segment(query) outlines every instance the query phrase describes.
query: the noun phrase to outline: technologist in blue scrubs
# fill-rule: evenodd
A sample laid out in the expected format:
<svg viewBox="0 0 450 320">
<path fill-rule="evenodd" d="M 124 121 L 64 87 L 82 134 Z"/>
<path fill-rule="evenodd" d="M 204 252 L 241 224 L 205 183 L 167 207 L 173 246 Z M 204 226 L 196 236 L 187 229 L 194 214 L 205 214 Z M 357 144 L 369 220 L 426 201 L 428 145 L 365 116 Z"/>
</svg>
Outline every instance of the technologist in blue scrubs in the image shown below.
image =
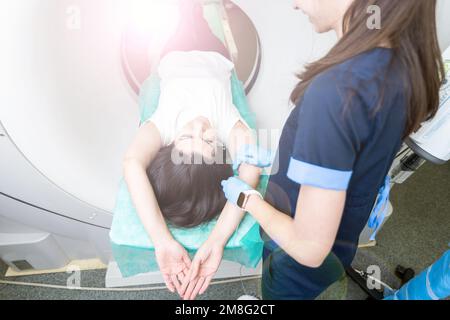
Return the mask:
<svg viewBox="0 0 450 320">
<path fill-rule="evenodd" d="M 419 128 L 421 123 L 435 115 L 439 104 L 439 90 L 444 78 L 444 70 L 437 38 L 435 13 L 436 0 L 397 1 L 387 0 L 297 0 L 294 7 L 303 11 L 319 33 L 334 30 L 340 39 L 325 57 L 309 65 L 299 76 L 300 81 L 292 93 L 291 99 L 295 106 L 284 127 L 277 152 L 278 172 L 271 176 L 267 193 L 264 200 L 245 183 L 234 177 L 222 183 L 227 199 L 250 213 L 261 225 L 264 241 L 262 291 L 264 299 L 314 299 L 333 283 L 342 277 L 344 269 L 349 267 L 356 253 L 359 235 L 367 223 L 379 191 L 383 186 L 392 163 L 401 146 L 403 139 Z M 241 162 L 258 163 L 257 151 L 248 150 L 239 157 Z M 377 17 L 381 26 L 377 28 Z"/>
</svg>

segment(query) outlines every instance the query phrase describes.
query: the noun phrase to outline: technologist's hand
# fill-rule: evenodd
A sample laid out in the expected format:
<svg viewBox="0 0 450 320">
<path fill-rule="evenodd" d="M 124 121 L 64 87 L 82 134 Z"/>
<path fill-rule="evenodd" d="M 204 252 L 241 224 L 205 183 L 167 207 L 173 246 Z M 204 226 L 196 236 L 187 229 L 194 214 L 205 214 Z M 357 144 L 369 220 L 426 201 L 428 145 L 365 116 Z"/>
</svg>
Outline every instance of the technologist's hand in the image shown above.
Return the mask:
<svg viewBox="0 0 450 320">
<path fill-rule="evenodd" d="M 188 274 L 183 281 L 181 290 L 183 299 L 186 300 L 194 300 L 198 294 L 202 295 L 207 289 L 213 277 L 217 271 L 222 260 L 224 249 L 223 245 L 210 240 L 207 240 L 198 250 L 192 262 L 192 264 Z"/>
<path fill-rule="evenodd" d="M 240 193 L 246 191 L 254 189 L 251 187 L 243 181 L 236 177 L 232 177 L 228 179 L 221 182 L 221 183 L 226 199 L 230 202 L 236 205 L 239 197 Z"/>
<path fill-rule="evenodd" d="M 260 168 L 265 168 L 270 166 L 272 161 L 272 153 L 268 150 L 262 147 L 252 144 L 248 144 L 241 147 L 237 153 L 236 158 L 233 162 L 233 170 L 237 170 L 242 163 L 246 163 Z"/>
<path fill-rule="evenodd" d="M 157 262 L 167 287 L 173 294 L 176 290 L 180 296 L 181 294 L 181 285 L 188 273 L 191 266 L 191 260 L 185 248 L 175 240 L 173 239 L 165 243 L 155 246 L 155 253 Z"/>
</svg>

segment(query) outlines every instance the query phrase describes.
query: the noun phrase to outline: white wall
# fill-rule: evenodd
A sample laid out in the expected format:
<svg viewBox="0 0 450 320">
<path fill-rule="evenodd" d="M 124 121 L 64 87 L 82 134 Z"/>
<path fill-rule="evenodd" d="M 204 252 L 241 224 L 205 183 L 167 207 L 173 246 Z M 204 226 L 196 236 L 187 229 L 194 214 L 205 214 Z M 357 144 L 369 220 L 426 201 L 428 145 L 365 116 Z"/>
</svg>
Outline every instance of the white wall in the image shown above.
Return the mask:
<svg viewBox="0 0 450 320">
<path fill-rule="evenodd" d="M 234 0 L 252 19 L 260 35 L 262 46 L 262 61 L 260 73 L 254 87 L 250 93 L 249 98 L 252 109 L 257 113 L 259 128 L 270 129 L 280 129 L 289 113 L 289 96 L 296 82 L 295 73 L 300 70 L 305 63 L 313 61 L 325 53 L 333 44 L 336 40 L 334 34 L 319 35 L 315 34 L 307 18 L 298 11 L 294 10 L 292 6 L 293 1 L 265 0 Z"/>
<path fill-rule="evenodd" d="M 326 53 L 337 40 L 333 32 L 325 34 L 316 34 L 313 30 L 309 21 L 301 12 L 293 9 L 293 1 L 267 0 L 233 0 L 251 17 L 261 37 L 263 58 L 259 77 L 249 96 L 250 102 L 253 109 L 257 114 L 259 127 L 268 129 L 281 128 L 290 110 L 288 106 L 288 100 L 290 93 L 297 81 L 294 75 L 305 63 L 313 61 Z M 437 12 L 439 35 L 442 51 L 450 45 L 450 0 L 438 0 L 438 8 Z"/>
<path fill-rule="evenodd" d="M 450 46 L 450 1 L 446 0 L 438 0 L 437 17 L 439 36 L 440 43 L 442 51 L 443 51 Z"/>
</svg>

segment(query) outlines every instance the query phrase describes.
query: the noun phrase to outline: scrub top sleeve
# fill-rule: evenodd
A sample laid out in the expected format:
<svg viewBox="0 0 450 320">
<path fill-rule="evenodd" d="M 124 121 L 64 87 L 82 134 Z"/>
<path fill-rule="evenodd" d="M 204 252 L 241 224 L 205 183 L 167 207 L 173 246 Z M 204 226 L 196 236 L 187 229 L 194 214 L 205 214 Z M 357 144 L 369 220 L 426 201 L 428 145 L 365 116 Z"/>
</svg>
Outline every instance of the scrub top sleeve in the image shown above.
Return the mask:
<svg viewBox="0 0 450 320">
<path fill-rule="evenodd" d="M 363 137 L 367 132 L 369 125 L 362 101 L 354 91 L 349 89 L 343 81 L 337 81 L 335 76 L 331 74 L 324 74 L 317 77 L 306 90 L 298 112 L 298 122 L 293 151 L 287 174 L 288 178 L 299 184 L 308 185 L 325 189 L 343 191 L 347 190 L 353 171 L 353 167 L 362 142 Z"/>
</svg>

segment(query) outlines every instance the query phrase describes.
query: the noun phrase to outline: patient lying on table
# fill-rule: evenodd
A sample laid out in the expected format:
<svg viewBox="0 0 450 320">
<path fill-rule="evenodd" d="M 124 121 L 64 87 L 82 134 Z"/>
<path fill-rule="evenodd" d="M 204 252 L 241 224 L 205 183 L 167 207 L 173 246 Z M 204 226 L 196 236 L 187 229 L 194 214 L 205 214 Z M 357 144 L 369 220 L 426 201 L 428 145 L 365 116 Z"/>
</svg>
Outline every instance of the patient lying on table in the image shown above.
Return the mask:
<svg viewBox="0 0 450 320">
<path fill-rule="evenodd" d="M 233 64 L 218 52 L 194 51 L 187 52 L 175 51 L 166 55 L 160 62 L 159 73 L 161 80 L 161 93 L 158 109 L 148 121 L 155 125 L 160 135 L 162 147 L 150 164 L 147 172 L 164 219 L 177 227 L 193 227 L 215 218 L 227 203 L 219 183 L 233 175 L 232 167 L 227 162 L 226 149 L 234 146 L 229 142 L 233 137 L 232 132 L 240 129 L 240 133 L 234 132 L 234 138 L 242 138 L 244 143 L 252 133 L 232 102 L 230 80 Z"/>
<path fill-rule="evenodd" d="M 226 245 L 244 217 L 244 212 L 233 204 L 225 200 L 220 182 L 233 174 L 231 166 L 222 155 L 227 150 L 233 160 L 241 157 L 243 147 L 256 144 L 254 135 L 233 104 L 230 80 L 233 64 L 224 45 L 213 35 L 203 16 L 202 7 L 194 0 L 181 0 L 181 19 L 178 29 L 163 51 L 158 69 L 161 80 L 159 105 L 152 117 L 142 124 L 125 156 L 124 165 L 124 177 L 132 200 L 141 222 L 154 244 L 156 259 L 167 287 L 173 292 L 177 289 L 179 294 L 192 298 L 205 291 L 218 268 Z M 219 215 L 217 222 L 205 241 L 197 251 L 192 261 L 186 249 L 173 238 L 168 226 L 190 228 L 212 220 Z M 261 169 L 248 163 L 252 161 L 243 161 L 238 168 L 239 178 L 253 188 L 258 185 Z"/>
<path fill-rule="evenodd" d="M 255 144 L 254 135 L 233 104 L 230 80 L 234 66 L 224 45 L 211 31 L 201 12 L 201 6 L 193 5 L 191 1 L 184 0 L 183 14 L 177 30 L 164 49 L 157 71 L 161 80 L 160 85 L 161 92 L 158 109 L 141 127 L 140 131 L 127 152 L 126 159 L 142 159 L 141 163 L 146 165 L 146 171 L 151 187 L 146 189 L 155 196 L 160 211 L 166 222 L 176 227 L 194 227 L 214 219 L 222 210 L 226 203 L 220 183 L 234 174 L 227 153 L 232 157 L 242 145 Z M 137 190 L 139 183 L 135 183 L 125 175 L 128 186 L 137 210 L 142 220 L 142 212 L 156 209 L 148 207 L 150 202 L 141 195 L 144 190 Z M 257 185 L 257 180 L 248 182 Z"/>
</svg>

